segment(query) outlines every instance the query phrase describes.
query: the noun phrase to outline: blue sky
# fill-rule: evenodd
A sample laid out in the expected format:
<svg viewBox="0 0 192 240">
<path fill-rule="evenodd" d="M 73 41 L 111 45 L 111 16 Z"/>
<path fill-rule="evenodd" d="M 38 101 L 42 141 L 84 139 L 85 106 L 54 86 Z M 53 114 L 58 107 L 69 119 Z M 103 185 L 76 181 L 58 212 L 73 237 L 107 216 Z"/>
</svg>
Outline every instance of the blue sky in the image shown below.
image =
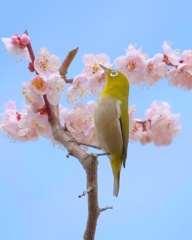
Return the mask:
<svg viewBox="0 0 192 240">
<path fill-rule="evenodd" d="M 99 158 L 99 203 L 101 208 L 111 204 L 115 209 L 104 212 L 100 215 L 97 227 L 96 239 L 167 240 L 192 239 L 191 225 L 192 217 L 192 162 L 190 152 L 192 144 L 192 113 L 191 106 L 192 92 L 173 87 L 169 87 L 166 80 L 162 80 L 153 87 L 145 88 L 137 86 L 131 86 L 130 97 L 130 104 L 136 104 L 138 116 L 142 116 L 153 100 L 165 101 L 169 102 L 174 113 L 181 113 L 180 123 L 183 129 L 170 147 L 156 147 L 152 144 L 143 147 L 138 143 L 130 143 L 126 169 L 122 169 L 120 193 L 117 199 L 112 195 L 113 179 L 108 159 L 104 157 Z M 0 12 L 0 37 L 9 37 L 14 33 L 21 34 L 27 28 L 32 40 L 32 44 L 36 53 L 40 47 L 47 47 L 50 52 L 64 59 L 68 51 L 79 46 L 79 51 L 69 70 L 68 77 L 73 77 L 82 71 L 83 66 L 82 57 L 85 53 L 107 53 L 113 62 L 116 57 L 123 54 L 130 43 L 135 43 L 143 47 L 143 51 L 151 57 L 156 53 L 162 52 L 162 44 L 166 40 L 174 43 L 173 48 L 178 48 L 182 51 L 186 49 L 191 49 L 191 29 L 192 23 L 191 12 L 192 2 L 185 0 L 179 3 L 164 0 L 156 2 L 147 0 L 143 1 L 100 1 L 92 2 L 83 0 L 79 1 L 41 1 L 37 3 L 33 1 L 2 1 Z M 0 133 L 1 156 L 0 165 L 0 240 L 41 240 L 82 239 L 86 223 L 87 213 L 87 198 L 78 199 L 78 195 L 85 189 L 85 173 L 78 161 L 72 157 L 66 158 L 67 151 L 52 146 L 48 140 L 41 138 L 38 142 L 14 143 Z M 18 109 L 22 108 L 24 98 L 21 93 L 21 83 L 30 79 L 31 73 L 27 71 L 27 63 L 16 63 L 6 52 L 1 43 L 0 52 L 1 85 L 0 92 L 0 112 L 9 98 L 16 101 Z M 65 95 L 61 100 L 66 104 Z"/>
</svg>

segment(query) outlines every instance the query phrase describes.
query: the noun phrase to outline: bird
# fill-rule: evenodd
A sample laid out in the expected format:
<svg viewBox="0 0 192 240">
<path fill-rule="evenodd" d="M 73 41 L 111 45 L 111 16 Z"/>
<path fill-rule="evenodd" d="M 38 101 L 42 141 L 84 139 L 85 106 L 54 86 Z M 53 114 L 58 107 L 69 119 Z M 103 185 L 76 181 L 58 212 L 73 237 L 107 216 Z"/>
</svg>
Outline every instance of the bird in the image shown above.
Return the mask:
<svg viewBox="0 0 192 240">
<path fill-rule="evenodd" d="M 119 192 L 120 182 L 120 173 L 122 165 L 125 169 L 125 165 L 127 156 L 129 136 L 129 127 L 128 104 L 129 90 L 130 86 L 127 78 L 122 72 L 108 68 L 102 65 L 100 66 L 104 71 L 107 76 L 107 81 L 105 86 L 98 98 L 94 111 L 94 118 L 95 132 L 99 142 L 100 147 L 107 155 L 110 161 L 114 178 L 113 195 L 117 197 Z"/>
</svg>

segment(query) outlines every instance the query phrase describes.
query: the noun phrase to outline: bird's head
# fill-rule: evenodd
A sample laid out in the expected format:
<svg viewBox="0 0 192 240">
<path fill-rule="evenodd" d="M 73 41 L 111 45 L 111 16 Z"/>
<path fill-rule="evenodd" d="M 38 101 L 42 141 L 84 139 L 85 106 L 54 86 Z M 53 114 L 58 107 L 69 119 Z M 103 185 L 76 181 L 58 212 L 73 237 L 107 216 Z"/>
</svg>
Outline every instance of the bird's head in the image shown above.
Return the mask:
<svg viewBox="0 0 192 240">
<path fill-rule="evenodd" d="M 100 64 L 99 64 L 102 69 L 104 70 L 108 77 L 108 78 L 111 77 L 117 77 L 119 75 L 119 71 L 111 69 L 108 68 Z"/>
</svg>

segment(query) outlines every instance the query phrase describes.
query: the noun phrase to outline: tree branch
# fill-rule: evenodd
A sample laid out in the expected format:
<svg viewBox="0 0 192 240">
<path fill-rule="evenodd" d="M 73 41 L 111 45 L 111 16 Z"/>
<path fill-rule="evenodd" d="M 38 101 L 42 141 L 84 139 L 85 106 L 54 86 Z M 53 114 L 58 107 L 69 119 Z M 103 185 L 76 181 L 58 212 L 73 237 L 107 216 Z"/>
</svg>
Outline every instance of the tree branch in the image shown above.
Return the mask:
<svg viewBox="0 0 192 240">
<path fill-rule="evenodd" d="M 87 169 L 86 167 L 87 183 L 87 187 L 91 187 L 92 189 L 92 190 L 88 195 L 88 217 L 86 229 L 84 235 L 84 240 L 94 240 L 95 232 L 96 232 L 97 220 L 99 216 L 100 212 L 100 210 L 98 204 L 98 189 L 97 170 L 98 163 L 97 159 L 94 155 L 90 155 L 92 156 L 92 159 L 91 163 Z"/>
<path fill-rule="evenodd" d="M 59 121 L 55 118 L 50 121 L 50 125 L 52 130 L 52 132 L 54 139 L 60 143 L 68 150 L 70 154 L 79 160 L 86 172 L 87 180 L 87 189 L 91 187 L 91 190 L 88 195 L 88 216 L 86 229 L 84 235 L 84 239 L 87 240 L 94 240 L 95 232 L 96 232 L 97 220 L 99 216 L 100 212 L 100 210 L 98 204 L 98 189 L 97 170 L 98 163 L 97 158 L 98 157 L 93 154 L 89 154 L 84 151 L 81 147 L 79 147 L 78 143 L 69 137 L 64 129 L 65 128 L 61 126 Z"/>
<path fill-rule="evenodd" d="M 70 51 L 65 59 L 62 64 L 60 68 L 59 69 L 60 75 L 64 78 L 62 79 L 66 79 L 66 75 L 69 67 L 71 63 L 76 55 L 78 51 L 78 48 L 75 49 Z"/>
<path fill-rule="evenodd" d="M 82 165 L 86 172 L 87 180 L 87 189 L 90 189 L 87 191 L 88 201 L 88 216 L 86 229 L 84 235 L 84 240 L 94 240 L 95 232 L 96 232 L 97 220 L 101 211 L 98 205 L 98 186 L 97 173 L 98 167 L 97 155 L 89 154 L 82 149 L 75 140 L 69 137 L 66 132 L 63 126 L 61 126 L 59 119 L 59 111 L 58 106 L 52 106 L 48 101 L 46 95 L 43 96 L 48 116 L 48 120 L 51 128 L 54 139 L 64 146 L 68 151 L 68 157 L 71 155 L 78 159 Z M 66 80 L 66 76 L 68 69 L 76 54 L 78 50 L 78 47 L 68 53 L 59 70 L 61 76 Z M 27 46 L 32 62 L 35 60 L 35 56 L 30 42 Z M 68 82 L 72 83 L 72 79 L 69 79 Z M 27 29 L 24 33 L 28 34 Z"/>
</svg>

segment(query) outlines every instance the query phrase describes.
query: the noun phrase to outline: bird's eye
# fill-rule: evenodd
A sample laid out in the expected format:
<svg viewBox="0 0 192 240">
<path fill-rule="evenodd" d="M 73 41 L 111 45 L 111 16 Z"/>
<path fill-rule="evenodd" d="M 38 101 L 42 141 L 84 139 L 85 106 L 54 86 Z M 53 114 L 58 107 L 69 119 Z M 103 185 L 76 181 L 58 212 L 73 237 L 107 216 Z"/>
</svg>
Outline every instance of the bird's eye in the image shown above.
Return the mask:
<svg viewBox="0 0 192 240">
<path fill-rule="evenodd" d="M 110 76 L 113 77 L 117 76 L 118 74 L 118 72 L 116 71 L 112 71 L 111 73 L 110 71 Z"/>
</svg>

